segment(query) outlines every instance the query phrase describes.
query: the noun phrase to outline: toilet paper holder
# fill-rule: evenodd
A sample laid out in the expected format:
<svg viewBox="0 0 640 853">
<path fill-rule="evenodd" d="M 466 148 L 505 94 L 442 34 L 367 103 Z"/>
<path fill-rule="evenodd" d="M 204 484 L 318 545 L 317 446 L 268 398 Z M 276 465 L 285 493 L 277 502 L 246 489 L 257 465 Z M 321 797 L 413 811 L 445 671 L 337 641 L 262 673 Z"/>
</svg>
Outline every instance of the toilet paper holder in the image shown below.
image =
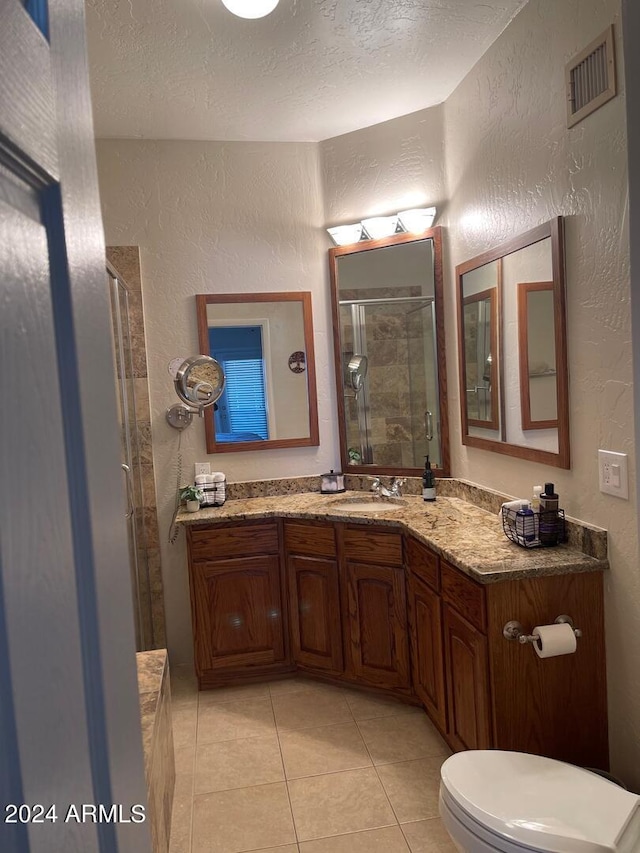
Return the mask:
<svg viewBox="0 0 640 853">
<path fill-rule="evenodd" d="M 503 632 L 503 636 L 509 640 L 516 640 L 521 644 L 532 643 L 538 639 L 532 635 L 525 634 L 522 624 L 516 620 L 511 620 L 504 625 Z M 567 614 L 562 614 L 554 620 L 554 624 L 569 624 L 577 638 L 582 637 L 582 631 L 574 626 L 573 620 Z"/>
</svg>

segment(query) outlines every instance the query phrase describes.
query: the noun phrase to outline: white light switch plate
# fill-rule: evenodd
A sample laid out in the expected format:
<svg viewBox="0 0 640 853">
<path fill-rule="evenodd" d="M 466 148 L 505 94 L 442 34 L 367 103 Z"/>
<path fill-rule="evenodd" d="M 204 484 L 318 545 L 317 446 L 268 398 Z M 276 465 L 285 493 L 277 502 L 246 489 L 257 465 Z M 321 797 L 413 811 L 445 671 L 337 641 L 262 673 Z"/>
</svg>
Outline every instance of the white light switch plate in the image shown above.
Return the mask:
<svg viewBox="0 0 640 853">
<path fill-rule="evenodd" d="M 211 474 L 211 463 L 207 462 L 201 463 L 199 462 L 194 463 L 195 467 L 195 476 L 206 474 Z"/>
<path fill-rule="evenodd" d="M 603 450 L 598 450 L 599 488 L 602 493 L 609 494 L 628 500 L 628 458 L 627 454 Z"/>
</svg>

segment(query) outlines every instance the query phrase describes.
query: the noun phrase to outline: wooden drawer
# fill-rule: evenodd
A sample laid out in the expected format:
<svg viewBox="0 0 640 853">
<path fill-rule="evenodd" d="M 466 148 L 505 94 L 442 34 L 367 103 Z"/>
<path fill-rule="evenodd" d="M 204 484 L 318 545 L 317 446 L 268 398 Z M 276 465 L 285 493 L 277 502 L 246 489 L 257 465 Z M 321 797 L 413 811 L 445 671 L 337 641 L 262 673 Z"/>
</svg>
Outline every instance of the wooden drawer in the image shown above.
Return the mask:
<svg viewBox="0 0 640 853">
<path fill-rule="evenodd" d="M 440 560 L 439 556 L 410 536 L 407 540 L 407 560 L 410 571 L 437 592 L 440 588 Z"/>
<path fill-rule="evenodd" d="M 377 563 L 385 565 L 394 565 L 401 566 L 403 562 L 402 555 L 402 538 L 400 534 L 364 526 L 362 527 L 346 527 L 344 533 L 344 540 L 345 556 L 349 560 L 367 563 Z"/>
<path fill-rule="evenodd" d="M 277 522 L 267 522 L 255 524 L 238 524 L 225 526 L 189 527 L 189 547 L 191 559 L 195 561 L 214 560 L 232 557 L 258 555 L 275 554 L 279 553 L 278 530 Z"/>
<path fill-rule="evenodd" d="M 458 613 L 466 618 L 470 623 L 481 631 L 486 633 L 486 615 L 485 592 L 482 586 L 473 581 L 457 569 L 442 560 L 441 567 L 442 598 L 454 608 Z"/>
<path fill-rule="evenodd" d="M 333 525 L 309 522 L 284 521 L 284 530 L 285 550 L 290 553 L 313 556 L 320 556 L 335 557 L 336 553 L 335 534 Z"/>
</svg>

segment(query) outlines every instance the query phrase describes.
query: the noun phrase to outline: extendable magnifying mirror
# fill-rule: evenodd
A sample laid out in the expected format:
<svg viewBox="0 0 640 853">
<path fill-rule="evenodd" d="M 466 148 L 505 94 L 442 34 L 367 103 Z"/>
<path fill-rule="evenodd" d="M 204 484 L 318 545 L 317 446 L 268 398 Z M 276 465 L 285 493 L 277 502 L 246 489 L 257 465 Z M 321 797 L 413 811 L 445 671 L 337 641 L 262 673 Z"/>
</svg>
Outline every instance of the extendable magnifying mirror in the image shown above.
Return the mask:
<svg viewBox="0 0 640 853">
<path fill-rule="evenodd" d="M 169 372 L 174 378 L 174 386 L 177 394 L 184 405 L 177 404 L 168 409 L 166 415 L 169 424 L 178 429 L 183 429 L 191 423 L 194 412 L 198 412 L 199 416 L 203 418 L 205 409 L 213 406 L 223 393 L 225 382 L 224 372 L 219 362 L 210 356 L 200 354 L 183 359 L 174 359 L 169 365 Z"/>
</svg>

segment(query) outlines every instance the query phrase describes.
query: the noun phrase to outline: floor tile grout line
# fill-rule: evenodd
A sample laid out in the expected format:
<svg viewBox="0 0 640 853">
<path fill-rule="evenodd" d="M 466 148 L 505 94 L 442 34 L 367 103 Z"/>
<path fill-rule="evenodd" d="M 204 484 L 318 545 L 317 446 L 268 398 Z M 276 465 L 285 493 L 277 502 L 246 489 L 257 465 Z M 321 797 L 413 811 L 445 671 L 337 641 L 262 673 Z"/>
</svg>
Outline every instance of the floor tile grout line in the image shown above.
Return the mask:
<svg viewBox="0 0 640 853">
<path fill-rule="evenodd" d="M 285 783 L 285 787 L 290 810 L 295 840 L 299 852 L 299 843 L 298 832 L 296 824 L 295 815 L 293 809 L 287 776 L 286 766 L 278 732 L 276 730 L 276 734 Z"/>
<path fill-rule="evenodd" d="M 357 721 L 356 720 L 356 725 L 358 725 L 358 729 L 362 738 L 370 758 L 378 780 L 381 786 L 392 812 L 396 819 L 397 825 L 401 825 L 399 819 L 379 773 L 372 754 Z"/>
</svg>

